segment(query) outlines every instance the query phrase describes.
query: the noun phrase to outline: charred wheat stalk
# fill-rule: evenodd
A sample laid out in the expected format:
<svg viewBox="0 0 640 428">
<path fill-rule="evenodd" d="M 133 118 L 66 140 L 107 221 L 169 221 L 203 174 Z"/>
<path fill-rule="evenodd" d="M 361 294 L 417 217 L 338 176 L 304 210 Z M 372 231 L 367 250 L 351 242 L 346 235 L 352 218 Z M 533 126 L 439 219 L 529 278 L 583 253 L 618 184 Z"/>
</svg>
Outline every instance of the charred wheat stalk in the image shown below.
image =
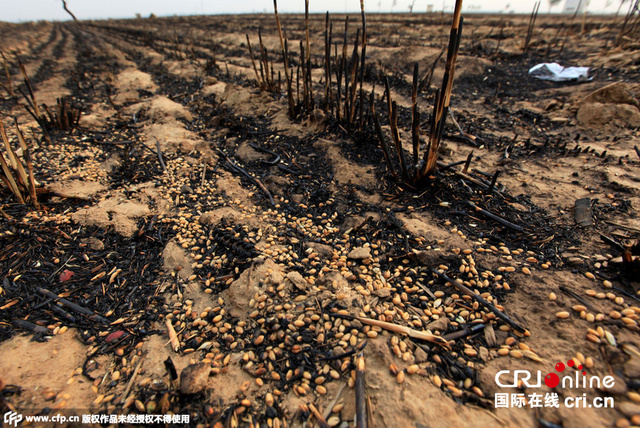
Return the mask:
<svg viewBox="0 0 640 428">
<path fill-rule="evenodd" d="M 366 385 L 365 376 L 365 361 L 363 352 L 361 352 L 356 358 L 356 374 L 355 387 L 356 409 L 356 428 L 367 428 L 367 415 L 366 394 L 365 389 Z"/>
<path fill-rule="evenodd" d="M 277 0 L 274 0 L 274 11 L 276 19 L 279 37 L 282 51 L 284 68 L 285 78 L 287 86 L 287 93 L 289 112 L 289 116 L 293 119 L 295 116 L 295 102 L 293 97 L 292 86 L 292 76 L 290 75 L 289 68 L 288 53 L 287 44 L 283 34 L 278 12 L 277 7 Z"/>
<path fill-rule="evenodd" d="M 34 168 L 33 163 L 29 149 L 23 134 L 19 127 L 17 120 L 15 124 L 16 131 L 20 145 L 22 149 L 23 155 L 27 165 L 28 175 L 28 189 L 31 201 L 35 208 L 39 209 L 39 204 L 37 200 L 36 185 L 34 174 Z"/>
<path fill-rule="evenodd" d="M 337 120 L 340 122 L 343 116 L 342 111 L 343 113 L 342 90 L 342 82 L 343 74 L 345 74 L 346 64 L 346 57 L 348 38 L 348 30 L 349 18 L 348 15 L 345 19 L 345 26 L 343 43 L 342 48 L 342 55 L 338 58 L 337 47 L 336 43 L 336 51 L 335 55 L 336 61 L 337 94 Z M 345 88 L 345 92 L 346 92 L 348 88 Z"/>
<path fill-rule="evenodd" d="M 387 97 L 387 107 L 392 139 L 394 143 L 395 150 L 399 160 L 401 169 L 401 175 L 406 184 L 411 182 L 409 175 L 402 145 L 397 124 L 397 105 L 391 98 L 391 92 L 388 78 L 385 77 L 385 89 Z"/>
<path fill-rule="evenodd" d="M 2 170 L 2 180 L 14 195 L 19 202 L 24 204 L 28 198 L 34 207 L 39 208 L 36 192 L 36 184 L 34 176 L 33 167 L 29 149 L 17 123 L 16 127 L 18 138 L 22 151 L 22 155 L 27 165 L 28 175 L 22 163 L 22 162 L 11 145 L 2 122 L 0 120 L 0 135 L 3 141 L 7 158 L 0 152 L 0 163 Z"/>
<path fill-rule="evenodd" d="M 0 84 L 0 85 L 8 94 L 10 98 L 14 98 L 15 94 L 13 87 L 13 83 L 11 77 L 11 76 L 6 58 L 3 52 L 0 51 L 0 55 L 2 56 L 4 70 L 7 81 L 6 85 L 1 83 Z"/>
<path fill-rule="evenodd" d="M 313 87 L 311 67 L 310 35 L 309 28 L 309 0 L 305 0 L 305 26 L 306 48 L 306 66 L 305 68 L 306 72 L 304 77 L 305 81 L 305 108 L 308 113 L 314 109 L 314 104 Z"/>
<path fill-rule="evenodd" d="M 74 107 L 70 106 L 66 98 L 58 98 L 56 107 L 52 113 L 47 106 L 43 105 L 48 117 L 48 121 L 46 118 L 47 127 L 48 129 L 71 130 L 77 128 L 81 113 L 81 111 Z"/>
<path fill-rule="evenodd" d="M 413 80 L 412 91 L 412 137 L 413 155 L 413 159 L 414 165 L 418 165 L 419 156 L 419 152 L 420 138 L 419 134 L 420 130 L 420 116 L 417 104 L 418 85 L 418 81 L 419 67 L 417 63 L 414 66 Z"/>
<path fill-rule="evenodd" d="M 541 2 L 537 1 L 534 5 L 533 11 L 532 12 L 530 18 L 525 41 L 523 48 L 523 52 L 527 52 L 529 48 L 531 40 L 532 39 L 536 20 L 540 6 Z"/>
<path fill-rule="evenodd" d="M 360 109 L 359 123 L 359 127 L 361 130 L 364 123 L 364 81 L 366 54 L 367 35 L 366 28 L 366 19 L 364 5 L 364 0 L 360 0 L 361 11 L 362 27 L 362 44 L 361 53 L 360 76 L 360 101 L 359 105 Z"/>
<path fill-rule="evenodd" d="M 331 83 L 332 82 L 331 71 L 331 59 L 332 25 L 329 13 L 327 11 L 325 21 L 325 91 L 324 108 L 325 112 L 329 112 L 333 113 L 333 103 Z"/>
<path fill-rule="evenodd" d="M 269 61 L 268 54 L 263 42 L 260 29 L 258 32 L 259 38 L 261 57 L 261 62 L 260 71 L 262 79 L 266 86 L 269 91 L 274 92 L 280 92 L 281 85 L 280 84 L 280 79 L 277 86 L 275 85 L 274 80 L 274 72 L 272 63 Z"/>
<path fill-rule="evenodd" d="M 627 28 L 631 22 L 632 18 L 636 13 L 640 13 L 640 0 L 633 0 L 630 2 L 630 6 L 622 25 L 616 41 L 616 46 L 620 46 L 625 38 L 630 34 L 632 34 L 637 27 L 640 22 L 640 15 L 636 20 L 631 26 L 631 28 Z"/>
<path fill-rule="evenodd" d="M 350 87 L 349 98 L 349 108 L 348 123 L 351 124 L 354 122 L 356 111 L 356 101 L 358 82 L 359 58 L 360 58 L 358 41 L 360 40 L 360 29 L 357 29 L 356 34 L 356 38 L 354 43 L 354 47 L 350 64 L 351 64 L 351 70 L 349 76 Z"/>
<path fill-rule="evenodd" d="M 266 86 L 264 81 L 260 78 L 253 53 L 250 41 L 248 34 L 246 34 L 246 38 L 249 51 L 252 64 L 256 77 L 256 79 L 258 86 L 261 90 L 264 90 Z"/>
<path fill-rule="evenodd" d="M 48 130 L 46 119 L 42 114 L 39 108 L 35 95 L 24 66 L 20 60 L 19 65 L 28 93 L 27 95 L 20 87 L 20 91 L 27 103 L 26 109 L 39 125 L 43 134 L 43 137 L 48 144 L 51 144 L 51 139 Z"/>
<path fill-rule="evenodd" d="M 380 143 L 383 153 L 388 169 L 392 175 L 396 175 L 394 170 L 389 151 L 388 146 L 384 137 L 378 116 L 375 110 L 375 94 L 373 90 L 372 90 L 370 98 L 370 112 L 374 123 L 376 134 Z"/>
<path fill-rule="evenodd" d="M 431 84 L 436 67 L 438 63 L 444 54 L 447 49 L 443 49 L 432 64 L 432 65 L 428 73 L 421 80 L 418 86 L 417 90 L 418 94 L 422 92 L 424 88 L 429 88 Z"/>
<path fill-rule="evenodd" d="M 429 138 L 428 149 L 425 154 L 424 160 L 424 164 L 417 172 L 416 181 L 419 182 L 435 170 L 437 163 L 437 157 L 439 146 L 446 121 L 448 109 L 450 105 L 451 93 L 455 72 L 455 67 L 461 39 L 462 29 L 462 21 L 461 14 L 462 0 L 456 0 L 450 36 L 444 75 L 441 90 L 437 93 L 432 120 L 432 125 Z"/>
</svg>

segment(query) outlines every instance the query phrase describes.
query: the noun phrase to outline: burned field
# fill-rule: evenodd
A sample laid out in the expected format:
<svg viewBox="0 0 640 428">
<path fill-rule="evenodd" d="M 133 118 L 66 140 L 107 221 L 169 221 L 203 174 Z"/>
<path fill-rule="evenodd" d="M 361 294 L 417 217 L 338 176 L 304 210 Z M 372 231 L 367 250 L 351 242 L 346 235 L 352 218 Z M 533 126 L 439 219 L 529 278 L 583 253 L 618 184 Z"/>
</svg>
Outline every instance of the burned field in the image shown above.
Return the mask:
<svg viewBox="0 0 640 428">
<path fill-rule="evenodd" d="M 3 180 L 0 198 L 0 410 L 29 414 L 188 415 L 193 426 L 357 426 L 461 426 L 640 426 L 639 262 L 638 255 L 640 51 L 634 41 L 637 19 L 599 17 L 575 18 L 471 15 L 455 30 L 448 15 L 365 15 L 356 15 L 346 16 L 262 15 L 0 25 L 5 72 L 2 76 Z M 570 361 L 591 376 L 614 376 L 614 388 L 529 387 L 522 383 L 510 390 L 495 384 L 498 371 L 555 372 L 556 363 Z M 536 64 L 554 61 L 566 66 L 590 66 L 590 81 L 557 83 L 535 79 L 526 73 Z M 496 408 L 496 393 L 558 393 L 560 406 Z M 563 399 L 584 394 L 587 398 L 614 397 L 615 408 L 568 408 Z"/>
</svg>

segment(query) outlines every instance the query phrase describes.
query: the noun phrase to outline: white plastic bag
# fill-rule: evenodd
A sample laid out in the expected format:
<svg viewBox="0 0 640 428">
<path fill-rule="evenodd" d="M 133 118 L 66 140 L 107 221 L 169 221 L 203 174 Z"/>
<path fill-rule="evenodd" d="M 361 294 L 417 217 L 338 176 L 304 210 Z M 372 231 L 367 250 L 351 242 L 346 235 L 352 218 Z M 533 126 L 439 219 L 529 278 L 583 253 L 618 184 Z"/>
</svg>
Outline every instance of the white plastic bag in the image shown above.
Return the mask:
<svg viewBox="0 0 640 428">
<path fill-rule="evenodd" d="M 533 67 L 528 71 L 530 76 L 543 80 L 548 80 L 557 82 L 572 81 L 580 81 L 591 80 L 588 75 L 589 67 L 563 67 L 559 64 L 555 63 L 542 63 Z"/>
</svg>

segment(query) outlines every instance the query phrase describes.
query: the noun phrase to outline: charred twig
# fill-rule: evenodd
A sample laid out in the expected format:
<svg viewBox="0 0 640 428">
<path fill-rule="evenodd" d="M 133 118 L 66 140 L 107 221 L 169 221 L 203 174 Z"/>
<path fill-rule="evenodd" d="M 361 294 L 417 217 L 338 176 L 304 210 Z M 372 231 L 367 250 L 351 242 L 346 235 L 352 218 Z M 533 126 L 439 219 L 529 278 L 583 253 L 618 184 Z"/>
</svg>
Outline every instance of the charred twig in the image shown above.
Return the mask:
<svg viewBox="0 0 640 428">
<path fill-rule="evenodd" d="M 522 327 L 490 303 L 467 287 L 443 273 L 441 273 L 434 269 L 430 269 L 433 273 L 447 281 L 453 286 L 465 294 L 471 297 L 479 303 L 483 305 L 498 317 L 516 330 L 522 333 L 527 332 L 526 328 Z"/>
<path fill-rule="evenodd" d="M 118 401 L 118 402 L 122 403 L 126 402 L 126 400 L 141 367 L 145 354 L 142 354 L 126 387 L 121 397 Z"/>
<path fill-rule="evenodd" d="M 522 227 L 512 223 L 499 216 L 494 214 L 479 207 L 472 202 L 468 201 L 468 205 L 476 211 L 481 213 L 487 217 L 509 228 L 518 232 L 523 232 L 524 229 Z"/>
<path fill-rule="evenodd" d="M 571 290 L 570 290 L 564 286 L 560 286 L 559 289 L 561 291 L 575 299 L 582 304 L 588 309 L 593 311 L 597 311 L 596 310 L 591 304 L 576 293 Z"/>
<path fill-rule="evenodd" d="M 467 158 L 464 164 L 465 165 L 462 171 L 462 172 L 466 174 L 467 173 L 470 166 L 471 162 L 473 158 L 473 151 L 471 151 L 467 157 Z"/>
<path fill-rule="evenodd" d="M 449 116 L 455 126 L 458 130 L 463 139 L 470 144 L 475 147 L 479 147 L 479 146 L 476 142 L 475 143 L 476 137 L 465 132 L 464 132 L 462 128 L 457 121 L 454 116 L 452 110 L 449 110 Z"/>
<path fill-rule="evenodd" d="M 226 161 L 225 165 L 234 172 L 239 173 L 243 175 L 255 183 L 257 187 L 265 193 L 269 199 L 271 204 L 276 205 L 273 197 L 267 188 L 256 178 L 251 175 L 242 168 L 236 164 L 220 150 L 218 148 L 217 153 Z"/>
<path fill-rule="evenodd" d="M 325 409 L 325 411 L 322 416 L 326 419 L 331 415 L 332 410 L 340 398 L 341 395 L 343 391 L 347 384 L 343 384 L 335 395 L 333 399 Z"/>
<path fill-rule="evenodd" d="M 318 423 L 318 425 L 322 428 L 329 428 L 329 425 L 323 416 L 318 410 L 313 403 L 309 403 L 308 406 L 309 409 L 316 419 Z"/>
<path fill-rule="evenodd" d="M 35 333 L 46 334 L 52 334 L 51 330 L 50 330 L 45 327 L 40 326 L 23 320 L 17 319 L 10 321 L 16 326 L 25 330 L 31 331 Z"/>
<path fill-rule="evenodd" d="M 166 165 L 163 159 L 162 148 L 161 150 L 160 142 L 156 137 L 156 153 L 160 164 L 163 169 L 163 172 L 167 173 L 166 172 L 167 170 Z"/>
<path fill-rule="evenodd" d="M 365 378 L 365 361 L 363 352 L 360 352 L 356 359 L 356 370 L 355 389 L 356 411 L 356 428 L 367 428 L 367 411 L 365 385 L 366 387 Z"/>
<path fill-rule="evenodd" d="M 497 170 L 492 177 L 488 190 L 488 192 L 492 192 L 495 187 L 495 185 L 500 174 L 501 174 L 501 170 Z"/>
<path fill-rule="evenodd" d="M 342 358 L 349 357 L 363 350 L 366 346 L 368 342 L 364 340 L 354 348 L 343 353 L 326 357 L 321 358 L 319 359 L 324 361 L 342 359 Z M 341 317 L 337 313 L 332 315 Z M 350 316 L 341 316 L 345 318 L 350 318 Z"/>
<path fill-rule="evenodd" d="M 446 334 L 442 336 L 445 340 L 450 341 L 459 339 L 474 335 L 479 333 L 484 330 L 486 324 L 480 323 L 469 326 L 471 327 L 467 326 L 463 329 L 452 333 Z"/>
<path fill-rule="evenodd" d="M 359 231 L 364 227 L 370 222 L 374 219 L 373 218 L 372 216 L 369 216 L 364 220 L 357 226 L 347 233 L 351 234 L 355 233 Z"/>
<path fill-rule="evenodd" d="M 74 21 L 78 21 L 78 20 L 74 14 L 68 9 L 66 0 L 62 0 L 63 8 L 72 18 Z"/>
<path fill-rule="evenodd" d="M 71 302 L 63 298 L 58 297 L 56 294 L 46 289 L 42 288 L 38 286 L 34 286 L 35 291 L 42 295 L 52 299 L 64 306 L 74 311 L 86 316 L 91 319 L 102 323 L 106 325 L 110 324 L 109 320 L 103 317 L 88 309 Z"/>
<path fill-rule="evenodd" d="M 273 165 L 275 165 L 279 163 L 281 159 L 280 155 L 272 151 L 265 148 L 259 146 L 253 143 L 249 143 L 249 146 L 258 151 L 268 154 L 272 155 L 275 159 L 268 161 L 262 161 L 266 164 Z"/>
<path fill-rule="evenodd" d="M 351 319 L 355 319 L 364 324 L 375 326 L 397 333 L 406 335 L 412 338 L 431 342 L 446 347 L 450 346 L 442 337 L 435 335 L 426 333 L 422 331 L 415 330 L 409 327 L 391 323 L 368 318 L 342 314 L 331 314 L 331 316 L 341 317 Z"/>
</svg>

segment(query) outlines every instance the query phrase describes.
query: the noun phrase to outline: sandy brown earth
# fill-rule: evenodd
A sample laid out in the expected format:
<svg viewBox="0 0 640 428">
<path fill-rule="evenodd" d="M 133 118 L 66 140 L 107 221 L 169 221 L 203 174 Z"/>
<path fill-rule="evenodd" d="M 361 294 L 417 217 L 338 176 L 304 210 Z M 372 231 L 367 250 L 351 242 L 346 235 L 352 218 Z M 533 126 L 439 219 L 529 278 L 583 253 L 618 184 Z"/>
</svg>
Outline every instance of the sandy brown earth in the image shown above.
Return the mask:
<svg viewBox="0 0 640 428">
<path fill-rule="evenodd" d="M 640 49 L 632 37 L 615 46 L 622 19 L 539 16 L 529 50 L 522 52 L 528 16 L 466 16 L 451 104 L 453 115 L 472 142 L 448 122 L 439 159 L 446 164 L 462 161 L 473 151 L 469 174 L 484 181 L 500 170 L 495 193 L 443 168 L 421 189 L 410 189 L 389 174 L 368 114 L 360 131 L 338 121 L 322 103 L 324 87 L 324 16 L 311 17 L 312 63 L 317 109 L 291 120 L 284 95 L 257 89 L 245 37 L 247 33 L 257 54 L 259 28 L 276 71 L 283 72 L 274 17 L 265 15 L 0 25 L 1 41 L 13 87 L 24 87 L 16 58 L 23 62 L 38 102 L 52 106 L 65 95 L 83 114 L 74 132 L 51 130 L 52 144 L 43 143 L 39 126 L 26 111 L 24 97 L 2 95 L 2 120 L 13 142 L 15 116 L 31 146 L 37 182 L 44 190 L 41 211 L 18 203 L 5 187 L 0 195 L 0 410 L 31 414 L 188 414 L 193 426 L 354 426 L 356 406 L 354 354 L 363 349 L 369 427 L 503 426 L 588 427 L 640 425 L 639 262 L 623 263 L 623 246 L 633 247 L 640 232 L 640 131 Z M 433 15 L 369 15 L 365 89 L 382 93 L 384 75 L 389 78 L 406 152 L 411 152 L 411 76 L 415 62 L 425 74 L 447 44 L 449 16 Z M 503 369 L 575 375 L 575 367 L 556 372 L 556 363 L 583 365 L 587 378 L 613 376 L 614 387 L 499 387 L 494 378 Z M 536 80 L 526 74 L 534 64 L 554 61 L 566 66 L 590 66 L 592 81 L 559 83 Z M 336 314 L 375 319 L 439 335 L 477 329 L 440 346 Z M 496 394 L 558 394 L 559 406 L 496 407 Z M 445 68 L 442 57 L 418 101 L 423 116 L 422 135 L 428 134 L 430 109 Z M 437 275 L 443 274 L 460 281 L 527 330 L 521 333 Z M 304 16 L 283 16 L 284 27 L 295 55 L 304 34 Z M 586 197 L 592 224 L 576 224 L 574 202 Z M 523 228 L 515 231 L 471 209 L 467 200 Z M 85 315 L 42 294 L 38 286 L 90 311 Z M 341 49 L 344 16 L 332 16 L 334 40 Z M 613 408 L 591 408 L 594 398 L 614 397 Z M 565 400 L 586 394 L 584 408 L 570 408 Z M 389 123 L 380 98 L 376 105 L 388 139 Z M 359 17 L 351 16 L 349 39 L 352 44 Z"/>
</svg>

